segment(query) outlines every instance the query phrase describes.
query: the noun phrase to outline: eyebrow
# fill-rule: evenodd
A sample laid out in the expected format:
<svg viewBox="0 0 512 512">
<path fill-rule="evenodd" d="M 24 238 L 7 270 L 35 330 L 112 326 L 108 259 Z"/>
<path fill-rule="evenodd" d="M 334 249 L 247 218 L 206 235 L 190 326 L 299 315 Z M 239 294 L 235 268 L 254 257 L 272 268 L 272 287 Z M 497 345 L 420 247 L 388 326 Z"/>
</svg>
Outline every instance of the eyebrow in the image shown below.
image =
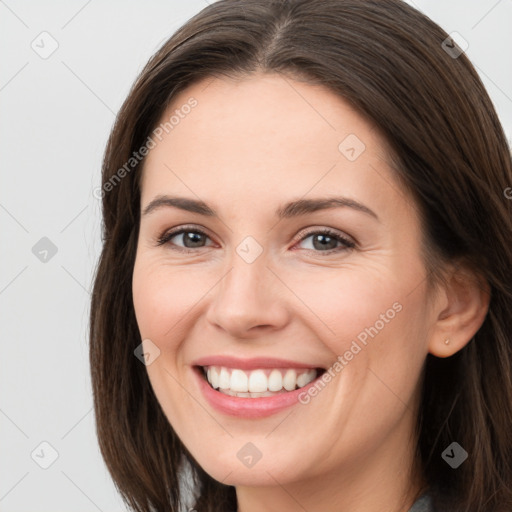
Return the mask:
<svg viewBox="0 0 512 512">
<path fill-rule="evenodd" d="M 376 213 L 366 206 L 353 199 L 345 197 L 329 197 L 327 198 L 301 199 L 292 201 L 277 209 L 276 216 L 280 219 L 291 218 L 318 211 L 342 207 L 351 208 L 366 214 L 379 220 L 379 218 Z M 172 207 L 206 216 L 211 217 L 219 217 L 216 211 L 203 201 L 184 197 L 160 195 L 154 198 L 143 210 L 142 215 L 145 216 L 158 209 L 165 207 Z"/>
</svg>

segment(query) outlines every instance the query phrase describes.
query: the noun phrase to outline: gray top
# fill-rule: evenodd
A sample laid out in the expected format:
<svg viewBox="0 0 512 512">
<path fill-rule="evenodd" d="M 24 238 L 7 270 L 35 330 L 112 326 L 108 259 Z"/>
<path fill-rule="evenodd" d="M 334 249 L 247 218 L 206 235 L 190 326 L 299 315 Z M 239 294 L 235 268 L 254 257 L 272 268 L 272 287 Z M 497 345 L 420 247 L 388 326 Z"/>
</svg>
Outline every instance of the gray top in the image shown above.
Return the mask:
<svg viewBox="0 0 512 512">
<path fill-rule="evenodd" d="M 418 498 L 408 512 L 435 512 L 432 503 L 431 498 L 428 493 L 424 493 Z"/>
<path fill-rule="evenodd" d="M 426 492 L 419 497 L 410 509 L 409 512 L 435 512 L 430 497 Z"/>
</svg>

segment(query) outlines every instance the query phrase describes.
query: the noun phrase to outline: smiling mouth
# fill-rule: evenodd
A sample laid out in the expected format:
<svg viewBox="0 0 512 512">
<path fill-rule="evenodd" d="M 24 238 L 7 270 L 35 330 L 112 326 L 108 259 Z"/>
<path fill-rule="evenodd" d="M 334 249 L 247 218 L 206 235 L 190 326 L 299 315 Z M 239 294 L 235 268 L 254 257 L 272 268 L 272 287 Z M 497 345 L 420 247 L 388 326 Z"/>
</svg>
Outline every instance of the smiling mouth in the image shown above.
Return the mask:
<svg viewBox="0 0 512 512">
<path fill-rule="evenodd" d="M 252 398 L 269 397 L 294 391 L 307 385 L 327 371 L 322 368 L 299 369 L 291 368 L 267 368 L 248 370 L 212 365 L 210 366 L 200 366 L 196 367 L 211 388 L 225 395 L 246 398 Z"/>
</svg>

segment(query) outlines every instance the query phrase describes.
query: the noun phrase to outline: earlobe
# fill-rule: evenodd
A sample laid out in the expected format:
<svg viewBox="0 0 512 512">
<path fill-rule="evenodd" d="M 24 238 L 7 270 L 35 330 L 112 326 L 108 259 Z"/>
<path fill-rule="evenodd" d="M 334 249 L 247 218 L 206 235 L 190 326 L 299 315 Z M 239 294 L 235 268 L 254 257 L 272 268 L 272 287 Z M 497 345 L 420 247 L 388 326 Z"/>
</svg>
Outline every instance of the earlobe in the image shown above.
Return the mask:
<svg viewBox="0 0 512 512">
<path fill-rule="evenodd" d="M 442 286 L 445 300 L 436 313 L 436 318 L 429 341 L 429 352 L 436 357 L 445 358 L 451 356 L 466 346 L 480 328 L 484 321 L 488 311 L 490 300 L 490 288 L 487 282 L 465 269 L 456 268 Z"/>
<path fill-rule="evenodd" d="M 431 340 L 429 346 L 429 353 L 437 357 L 442 358 L 450 357 L 464 347 L 471 339 L 470 338 L 462 343 L 456 340 L 452 341 L 452 338 L 445 338 L 443 343 L 443 337 L 441 336 Z"/>
</svg>

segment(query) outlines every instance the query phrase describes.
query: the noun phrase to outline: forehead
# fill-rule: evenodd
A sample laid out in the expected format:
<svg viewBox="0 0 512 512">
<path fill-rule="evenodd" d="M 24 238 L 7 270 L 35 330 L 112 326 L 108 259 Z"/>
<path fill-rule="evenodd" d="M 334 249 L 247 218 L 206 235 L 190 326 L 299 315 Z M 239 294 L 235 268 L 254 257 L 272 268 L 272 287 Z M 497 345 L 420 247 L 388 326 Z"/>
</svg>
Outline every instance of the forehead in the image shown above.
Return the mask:
<svg viewBox="0 0 512 512">
<path fill-rule="evenodd" d="M 287 156 L 310 154 L 316 150 L 321 153 L 327 151 L 336 158 L 340 155 L 338 145 L 347 135 L 359 136 L 371 150 L 384 149 L 384 139 L 379 138 L 374 126 L 337 94 L 325 87 L 297 81 L 279 74 L 257 74 L 240 78 L 207 78 L 186 88 L 175 97 L 161 119 L 161 126 L 165 129 L 165 123 L 173 118 L 172 126 L 167 126 L 166 132 L 171 132 L 176 143 L 182 136 L 188 138 L 192 130 L 197 145 L 205 149 L 214 146 L 218 151 L 226 147 L 227 136 L 230 141 L 231 149 L 254 149 L 250 153 L 263 147 L 282 151 L 295 150 Z M 197 105 L 193 109 L 187 106 L 193 98 Z"/>
<path fill-rule="evenodd" d="M 270 198 L 275 195 L 276 201 L 282 202 L 284 192 L 290 196 L 302 196 L 312 190 L 316 193 L 336 192 L 378 195 L 386 181 L 392 180 L 391 172 L 386 163 L 386 144 L 373 125 L 356 111 L 342 98 L 325 87 L 299 82 L 281 75 L 260 74 L 239 79 L 225 78 L 207 78 L 192 85 L 179 93 L 161 118 L 160 138 L 145 160 L 142 184 L 143 198 L 171 190 L 201 196 L 205 190 L 219 197 L 229 196 L 234 203 L 239 196 L 241 207 L 249 194 Z"/>
</svg>

